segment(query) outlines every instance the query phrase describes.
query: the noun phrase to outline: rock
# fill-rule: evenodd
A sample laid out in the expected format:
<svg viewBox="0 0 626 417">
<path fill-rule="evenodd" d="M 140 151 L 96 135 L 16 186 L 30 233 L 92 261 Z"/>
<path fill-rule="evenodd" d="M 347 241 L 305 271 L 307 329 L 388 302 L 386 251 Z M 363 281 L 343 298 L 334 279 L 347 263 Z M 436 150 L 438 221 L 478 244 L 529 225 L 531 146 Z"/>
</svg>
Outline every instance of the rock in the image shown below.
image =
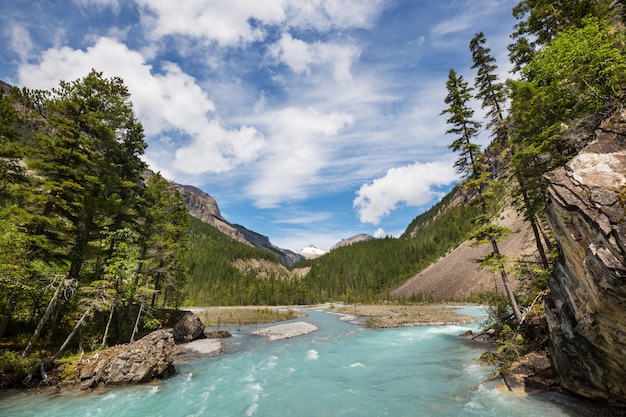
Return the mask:
<svg viewBox="0 0 626 417">
<path fill-rule="evenodd" d="M 265 337 L 270 341 L 276 341 L 308 334 L 318 329 L 318 327 L 308 322 L 298 321 L 300 322 L 295 322 L 254 329 L 251 332 L 252 334 Z"/>
<path fill-rule="evenodd" d="M 497 387 L 502 390 L 508 391 L 532 393 L 554 389 L 558 386 L 558 382 L 549 358 L 547 351 L 534 351 L 519 359 L 508 367 L 505 375 Z"/>
<path fill-rule="evenodd" d="M 546 316 L 550 331 L 550 351 L 561 385 L 566 389 L 584 397 L 626 404 L 626 288 L 626 152 L 626 115 L 622 114 L 602 126 L 594 141 L 564 167 L 551 175 L 546 206 L 547 219 L 559 244 L 560 252 L 549 286 L 551 291 L 546 303 Z"/>
<path fill-rule="evenodd" d="M 459 335 L 459 337 L 471 339 L 474 338 L 474 334 L 473 334 L 472 330 L 467 330 L 467 331 Z"/>
<path fill-rule="evenodd" d="M 180 314 L 176 323 L 173 328 L 174 332 L 174 338 L 176 342 L 190 342 L 194 340 L 206 337 L 204 333 L 204 325 L 199 317 L 190 311 L 182 311 Z"/>
<path fill-rule="evenodd" d="M 174 338 L 173 329 L 162 329 L 151 333 L 137 341 L 127 345 L 116 346 L 102 351 L 82 362 L 78 367 L 78 371 L 81 388 L 86 389 L 92 388 L 98 385 L 117 385 L 141 383 L 168 376 L 176 372 L 173 364 Z"/>
</svg>

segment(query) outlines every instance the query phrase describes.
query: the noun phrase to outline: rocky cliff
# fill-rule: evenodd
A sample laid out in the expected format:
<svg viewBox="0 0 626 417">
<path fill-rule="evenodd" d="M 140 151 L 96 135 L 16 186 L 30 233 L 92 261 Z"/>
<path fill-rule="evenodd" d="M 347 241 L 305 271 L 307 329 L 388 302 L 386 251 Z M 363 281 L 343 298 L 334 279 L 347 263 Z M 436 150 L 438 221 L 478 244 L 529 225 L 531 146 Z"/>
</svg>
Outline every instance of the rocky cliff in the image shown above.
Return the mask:
<svg viewBox="0 0 626 417">
<path fill-rule="evenodd" d="M 242 243 L 255 247 L 271 251 L 280 256 L 284 264 L 290 266 L 304 258 L 291 251 L 279 248 L 271 243 L 268 237 L 262 235 L 237 224 L 232 224 L 223 218 L 216 202 L 214 198 L 200 189 L 188 185 L 174 184 L 174 187 L 179 191 L 188 210 L 189 214 L 216 228 L 221 232 L 233 239 Z"/>
<path fill-rule="evenodd" d="M 626 178 L 626 111 L 604 124 L 590 144 L 563 168 L 552 174 L 546 207 L 548 221 L 560 246 L 560 252 L 552 279 L 549 284 L 551 292 L 546 304 L 546 315 L 550 330 L 550 352 L 562 386 L 568 390 L 585 397 L 626 404 Z"/>
</svg>

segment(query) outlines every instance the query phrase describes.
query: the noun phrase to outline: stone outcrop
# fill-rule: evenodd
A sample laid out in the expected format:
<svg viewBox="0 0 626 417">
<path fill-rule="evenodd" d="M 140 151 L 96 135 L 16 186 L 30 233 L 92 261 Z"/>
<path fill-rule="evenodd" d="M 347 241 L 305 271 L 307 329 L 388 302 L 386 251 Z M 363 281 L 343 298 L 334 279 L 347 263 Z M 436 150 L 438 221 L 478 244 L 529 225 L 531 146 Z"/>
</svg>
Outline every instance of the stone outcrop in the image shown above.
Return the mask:
<svg viewBox="0 0 626 417">
<path fill-rule="evenodd" d="M 182 311 L 179 315 L 173 329 L 174 331 L 174 338 L 175 342 L 190 342 L 194 340 L 206 337 L 204 333 L 204 325 L 199 317 L 190 311 Z"/>
<path fill-rule="evenodd" d="M 568 390 L 585 397 L 626 404 L 626 225 L 625 221 L 626 181 L 626 113 L 599 128 L 594 141 L 564 167 L 551 174 L 546 210 L 548 221 L 559 244 L 560 252 L 552 279 L 549 284 L 551 292 L 546 304 L 546 316 L 551 333 L 550 348 L 551 356 L 562 386 Z"/>
<path fill-rule="evenodd" d="M 141 383 L 168 376 L 174 373 L 175 369 L 173 364 L 174 358 L 173 354 L 175 345 L 173 329 L 162 329 L 151 333 L 137 341 L 126 345 L 116 346 L 105 350 L 83 361 L 77 368 L 82 390 L 102 385 L 119 385 Z"/>
</svg>

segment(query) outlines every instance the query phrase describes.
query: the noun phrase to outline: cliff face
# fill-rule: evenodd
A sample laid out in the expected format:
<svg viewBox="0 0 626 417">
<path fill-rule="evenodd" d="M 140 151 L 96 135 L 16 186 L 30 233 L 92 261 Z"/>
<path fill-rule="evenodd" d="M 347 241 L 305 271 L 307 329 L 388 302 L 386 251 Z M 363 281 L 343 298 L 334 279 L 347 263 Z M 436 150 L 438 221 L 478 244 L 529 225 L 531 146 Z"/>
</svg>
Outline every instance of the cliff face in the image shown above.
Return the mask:
<svg viewBox="0 0 626 417">
<path fill-rule="evenodd" d="M 304 258 L 288 250 L 282 249 L 272 244 L 267 237 L 252 231 L 240 225 L 232 224 L 223 218 L 221 214 L 215 199 L 198 188 L 188 185 L 174 184 L 175 188 L 179 191 L 188 210 L 190 215 L 216 228 L 221 232 L 233 239 L 242 243 L 259 248 L 269 250 L 280 256 L 284 264 L 290 266 Z"/>
<path fill-rule="evenodd" d="M 550 285 L 550 295 L 546 305 L 546 314 L 551 336 L 550 352 L 562 385 L 566 389 L 585 397 L 621 403 L 626 403 L 626 192 L 626 114 L 621 114 L 612 121 L 605 123 L 593 142 L 563 168 L 556 171 L 551 177 L 546 208 L 548 221 L 560 246 L 560 253 Z"/>
</svg>

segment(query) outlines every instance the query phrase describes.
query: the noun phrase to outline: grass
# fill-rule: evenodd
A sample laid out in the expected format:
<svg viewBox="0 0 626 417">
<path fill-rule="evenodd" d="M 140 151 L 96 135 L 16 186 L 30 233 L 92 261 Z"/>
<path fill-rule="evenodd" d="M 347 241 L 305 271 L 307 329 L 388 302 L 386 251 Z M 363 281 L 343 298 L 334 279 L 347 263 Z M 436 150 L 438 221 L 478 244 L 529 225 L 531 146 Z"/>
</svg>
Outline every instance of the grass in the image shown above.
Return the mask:
<svg viewBox="0 0 626 417">
<path fill-rule="evenodd" d="M 306 316 L 306 313 L 291 309 L 280 309 L 273 307 L 208 307 L 201 310 L 194 310 L 195 314 L 201 319 L 206 326 L 217 327 L 223 326 L 242 325 L 266 323 L 277 322 Z"/>
</svg>

